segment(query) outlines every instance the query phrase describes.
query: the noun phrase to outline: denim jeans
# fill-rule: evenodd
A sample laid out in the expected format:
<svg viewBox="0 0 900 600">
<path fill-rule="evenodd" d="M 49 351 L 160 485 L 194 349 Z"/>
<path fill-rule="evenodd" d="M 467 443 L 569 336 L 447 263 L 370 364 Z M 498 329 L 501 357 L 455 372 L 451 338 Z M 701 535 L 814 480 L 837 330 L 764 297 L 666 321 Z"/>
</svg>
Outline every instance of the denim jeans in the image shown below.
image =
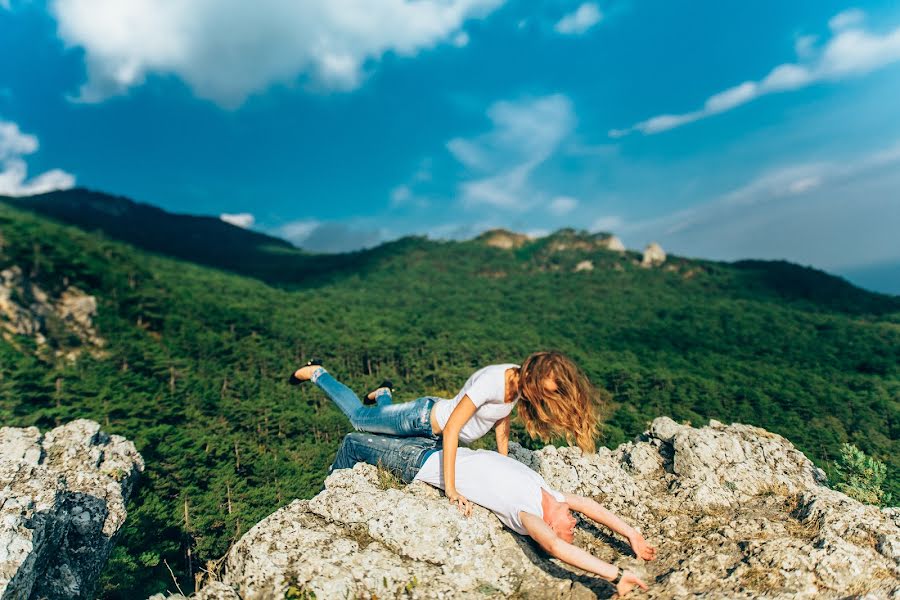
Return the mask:
<svg viewBox="0 0 900 600">
<path fill-rule="evenodd" d="M 385 468 L 406 483 L 411 482 L 429 456 L 438 449 L 439 442 L 432 438 L 414 437 L 402 437 L 374 434 L 363 432 L 356 432 L 345 435 L 330 470 L 352 468 L 358 461 Z"/>
<path fill-rule="evenodd" d="M 325 392 L 348 418 L 355 430 L 373 433 L 404 437 L 411 436 L 435 439 L 439 437 L 432 433 L 430 417 L 432 407 L 436 399 L 432 397 L 423 397 L 411 402 L 396 404 L 392 404 L 391 394 L 381 394 L 376 397 L 376 407 L 366 407 L 351 389 L 339 382 L 327 372 L 323 372 L 314 379 L 315 384 Z"/>
</svg>

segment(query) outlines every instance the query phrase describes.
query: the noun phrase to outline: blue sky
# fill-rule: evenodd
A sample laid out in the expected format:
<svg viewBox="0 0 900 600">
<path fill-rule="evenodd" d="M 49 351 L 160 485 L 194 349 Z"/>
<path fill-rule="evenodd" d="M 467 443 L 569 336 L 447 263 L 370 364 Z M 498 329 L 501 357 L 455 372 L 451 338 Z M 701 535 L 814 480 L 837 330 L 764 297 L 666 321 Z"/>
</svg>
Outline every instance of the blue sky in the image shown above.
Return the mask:
<svg viewBox="0 0 900 600">
<path fill-rule="evenodd" d="M 613 232 L 636 250 L 654 240 L 673 253 L 719 259 L 782 258 L 842 273 L 900 263 L 900 5 L 895 2 L 769 1 L 676 3 L 665 1 L 594 2 L 494 0 L 308 0 L 304 2 L 217 0 L 0 0 L 0 193 L 23 194 L 78 185 L 131 197 L 178 212 L 218 215 L 316 250 L 343 251 L 413 233 L 462 239 L 496 226 L 538 235 L 563 227 Z"/>
</svg>

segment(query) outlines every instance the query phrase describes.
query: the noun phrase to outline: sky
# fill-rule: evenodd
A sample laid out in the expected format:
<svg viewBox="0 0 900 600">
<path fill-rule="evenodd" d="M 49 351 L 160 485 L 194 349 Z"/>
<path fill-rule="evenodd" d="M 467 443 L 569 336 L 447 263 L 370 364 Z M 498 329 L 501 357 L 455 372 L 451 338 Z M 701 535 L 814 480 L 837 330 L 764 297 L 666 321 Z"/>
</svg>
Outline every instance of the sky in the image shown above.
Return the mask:
<svg viewBox="0 0 900 600">
<path fill-rule="evenodd" d="M 633 250 L 656 240 L 671 254 L 716 259 L 784 259 L 847 275 L 881 273 L 864 284 L 900 295 L 900 4 L 894 1 L 842 2 L 827 0 L 696 1 L 436 0 L 0 0 L 0 194 L 26 195 L 78 185 L 136 199 L 174 212 L 215 215 L 236 225 L 270 233 L 317 252 L 347 251 L 412 234 L 463 240 L 495 226 L 539 236 L 563 227 L 615 233 Z"/>
</svg>

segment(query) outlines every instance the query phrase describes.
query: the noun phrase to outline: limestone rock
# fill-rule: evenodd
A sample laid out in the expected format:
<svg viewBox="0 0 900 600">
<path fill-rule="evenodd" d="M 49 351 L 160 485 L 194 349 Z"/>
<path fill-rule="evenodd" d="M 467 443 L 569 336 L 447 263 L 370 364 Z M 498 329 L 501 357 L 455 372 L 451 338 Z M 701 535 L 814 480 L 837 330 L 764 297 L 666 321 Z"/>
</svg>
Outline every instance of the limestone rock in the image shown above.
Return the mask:
<svg viewBox="0 0 900 600">
<path fill-rule="evenodd" d="M 592 261 L 588 260 L 580 261 L 575 267 L 573 272 L 590 271 L 594 270 L 594 265 Z"/>
<path fill-rule="evenodd" d="M 37 428 L 0 428 L 0 599 L 46 598 L 50 600 L 92 598 L 93 588 L 111 550 L 114 539 L 126 517 L 125 505 L 138 475 L 144 468 L 142 459 L 131 442 L 120 436 L 104 434 L 96 422 L 80 419 L 54 429 L 42 436 Z"/>
<path fill-rule="evenodd" d="M 599 557 L 639 573 L 652 585 L 645 598 L 896 598 L 900 597 L 900 510 L 867 506 L 824 486 L 824 474 L 784 438 L 752 426 L 713 422 L 699 429 L 660 417 L 636 441 L 588 455 L 576 448 L 547 447 L 534 453 L 512 443 L 509 454 L 542 474 L 550 485 L 561 491 L 592 497 L 639 529 L 660 551 L 656 562 L 633 559 L 625 541 L 583 518 L 574 542 Z M 383 489 L 373 466 L 359 465 L 328 476 L 324 490 L 311 500 L 297 500 L 270 515 L 245 534 L 228 555 L 222 583 L 244 600 L 315 594 L 318 599 L 355 597 L 404 598 L 607 598 L 613 590 L 606 583 L 546 558 L 533 542 L 504 529 L 494 515 L 478 507 L 469 519 L 462 517 L 436 490 L 418 482 L 401 489 Z"/>
<path fill-rule="evenodd" d="M 569 250 L 592 251 L 599 249 L 604 249 L 619 252 L 624 252 L 625 248 L 620 239 L 608 233 L 590 233 L 586 231 L 580 231 L 570 228 L 565 228 L 555 232 L 548 237 L 547 249 L 551 254 Z"/>
<path fill-rule="evenodd" d="M 528 235 L 508 231 L 503 229 L 494 229 L 486 232 L 475 238 L 488 246 L 504 249 L 513 249 L 521 247 L 531 239 Z"/>
<path fill-rule="evenodd" d="M 643 253 L 641 264 L 641 266 L 647 268 L 662 265 L 666 260 L 666 254 L 658 243 L 654 242 L 646 247 Z"/>
<path fill-rule="evenodd" d="M 40 348 L 48 344 L 47 320 L 56 320 L 84 346 L 96 355 L 100 355 L 105 342 L 94 328 L 93 320 L 97 312 L 97 302 L 95 297 L 87 294 L 73 286 L 67 286 L 57 298 L 52 298 L 47 292 L 24 276 L 21 267 L 13 266 L 0 271 L 0 334 L 10 341 L 15 334 L 33 337 Z M 56 351 L 56 355 L 74 359 L 80 354 L 81 348 L 65 348 Z"/>
<path fill-rule="evenodd" d="M 620 238 L 614 235 L 610 235 L 609 237 L 605 239 L 605 248 L 612 251 L 624 253 L 627 250 Z"/>
</svg>

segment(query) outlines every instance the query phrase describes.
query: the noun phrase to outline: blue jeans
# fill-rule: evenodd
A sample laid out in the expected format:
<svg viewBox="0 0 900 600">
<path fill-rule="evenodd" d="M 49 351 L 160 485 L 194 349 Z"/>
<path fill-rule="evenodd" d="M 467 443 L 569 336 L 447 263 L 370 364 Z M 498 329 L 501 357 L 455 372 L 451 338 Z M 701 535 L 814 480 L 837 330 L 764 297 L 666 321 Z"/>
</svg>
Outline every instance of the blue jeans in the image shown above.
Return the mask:
<svg viewBox="0 0 900 600">
<path fill-rule="evenodd" d="M 434 438 L 389 436 L 360 432 L 346 434 L 342 442 L 330 470 L 352 468 L 358 461 L 385 468 L 406 483 L 411 482 L 429 456 L 437 450 L 438 443 Z"/>
<path fill-rule="evenodd" d="M 323 372 L 315 380 L 315 384 L 325 392 L 348 418 L 355 430 L 373 433 L 404 437 L 410 436 L 437 439 L 432 430 L 430 418 L 431 410 L 436 398 L 423 397 L 411 402 L 393 405 L 390 394 L 381 394 L 376 397 L 376 407 L 366 407 L 351 389 L 339 382 L 327 372 Z"/>
</svg>

